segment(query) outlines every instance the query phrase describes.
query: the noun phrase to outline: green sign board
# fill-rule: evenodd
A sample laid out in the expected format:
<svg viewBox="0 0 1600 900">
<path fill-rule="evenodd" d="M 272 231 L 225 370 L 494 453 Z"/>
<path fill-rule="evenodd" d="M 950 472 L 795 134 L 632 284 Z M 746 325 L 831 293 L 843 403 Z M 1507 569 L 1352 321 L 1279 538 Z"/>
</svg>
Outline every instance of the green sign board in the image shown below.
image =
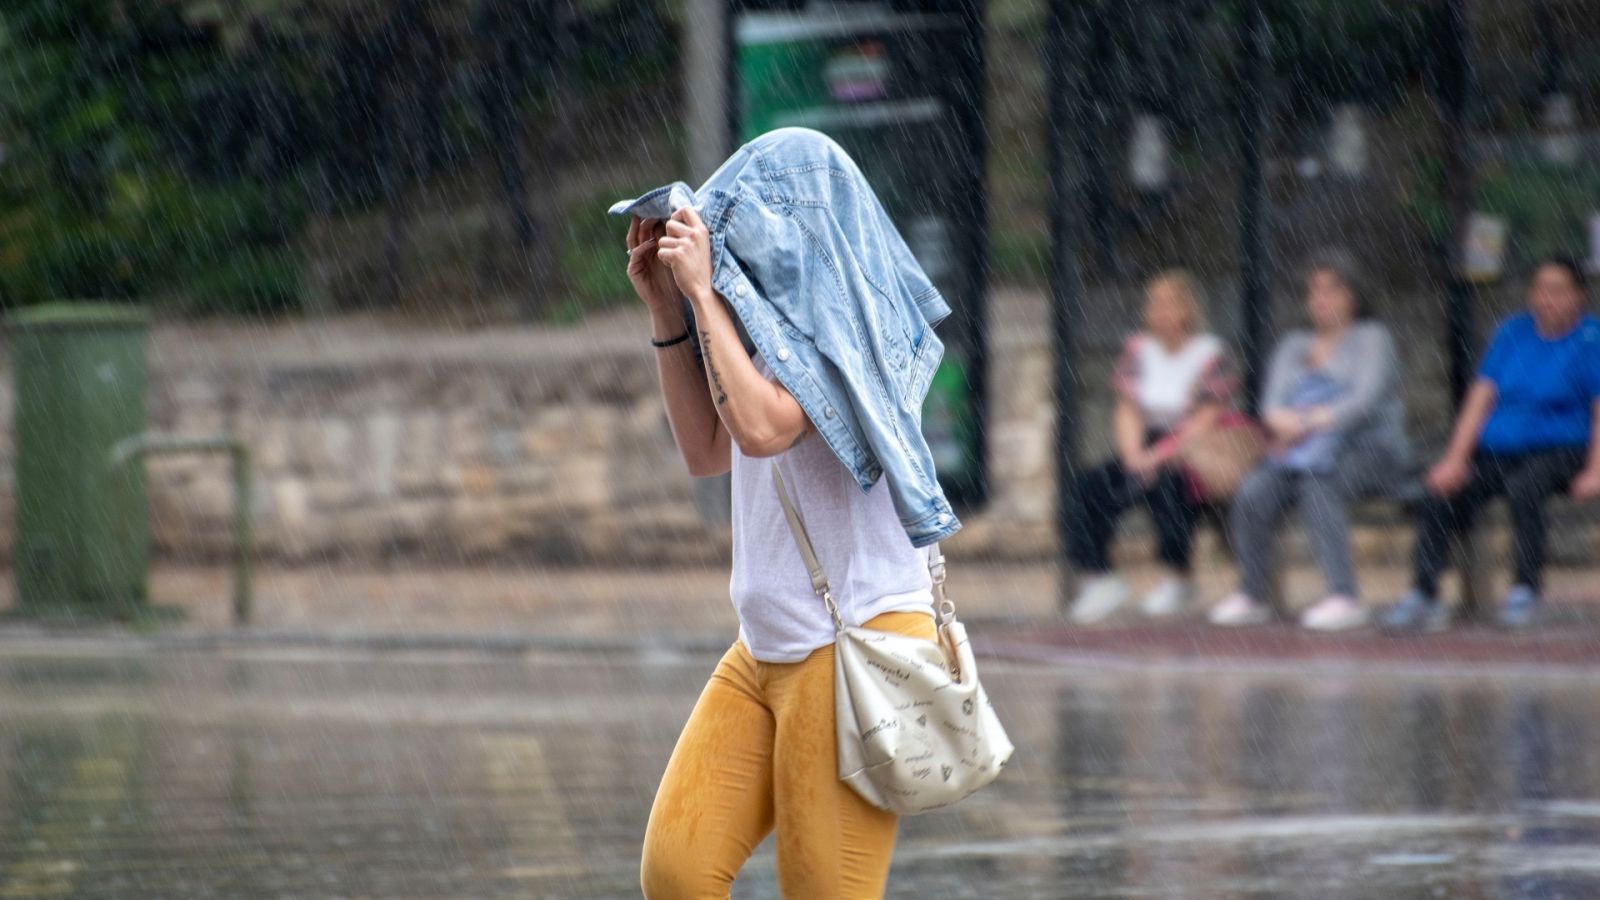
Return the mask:
<svg viewBox="0 0 1600 900">
<path fill-rule="evenodd" d="M 921 265 L 955 309 L 961 308 L 967 283 L 951 243 L 961 216 L 964 186 L 974 173 L 957 168 L 970 162 L 955 140 L 956 125 L 949 101 L 953 68 L 944 62 L 961 37 L 959 19 L 949 16 L 896 13 L 881 8 L 819 5 L 798 13 L 744 13 L 737 22 L 737 65 L 741 141 L 780 127 L 808 127 L 830 135 L 856 160 Z M 967 341 L 947 327 L 940 330 L 947 346 L 946 359 L 934 377 L 924 409 L 923 425 L 941 480 L 952 497 L 970 499 L 982 465 L 981 426 L 968 380 Z"/>
</svg>

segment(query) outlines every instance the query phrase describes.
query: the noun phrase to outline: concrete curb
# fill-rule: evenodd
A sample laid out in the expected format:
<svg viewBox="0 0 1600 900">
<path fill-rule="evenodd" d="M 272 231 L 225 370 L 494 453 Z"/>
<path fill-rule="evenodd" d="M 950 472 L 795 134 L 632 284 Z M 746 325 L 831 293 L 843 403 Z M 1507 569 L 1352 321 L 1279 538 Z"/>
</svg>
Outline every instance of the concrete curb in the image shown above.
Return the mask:
<svg viewBox="0 0 1600 900">
<path fill-rule="evenodd" d="M 0 652 L 33 645 L 43 649 L 101 644 L 126 649 L 211 651 L 233 648 L 289 648 L 394 652 L 450 650 L 512 655 L 535 652 L 620 653 L 660 652 L 679 653 L 706 653 L 726 650 L 727 636 L 704 634 L 592 637 L 508 632 L 494 633 L 318 632 L 252 630 L 248 629 L 160 634 L 139 634 L 109 629 L 0 628 Z"/>
<path fill-rule="evenodd" d="M 0 656 L 35 655 L 90 656 L 109 653 L 216 652 L 231 650 L 302 650 L 369 653 L 453 652 L 500 656 L 545 653 L 688 656 L 719 654 L 727 648 L 730 636 L 720 632 L 644 635 L 570 636 L 525 632 L 472 633 L 468 632 L 422 633 L 366 631 L 323 632 L 239 629 L 143 634 L 103 627 L 77 629 L 14 624 L 0 629 Z M 1244 674 L 1496 678 L 1593 678 L 1600 669 L 1600 645 L 1593 660 L 1467 660 L 1434 658 L 1286 657 L 1267 654 L 1205 655 L 1152 655 L 1147 648 L 1117 649 L 1063 646 L 1049 641 L 1019 638 L 1002 627 L 993 627 L 998 636 L 985 636 L 986 625 L 980 621 L 975 629 L 974 650 L 990 662 L 1115 673 L 1223 672 Z"/>
</svg>

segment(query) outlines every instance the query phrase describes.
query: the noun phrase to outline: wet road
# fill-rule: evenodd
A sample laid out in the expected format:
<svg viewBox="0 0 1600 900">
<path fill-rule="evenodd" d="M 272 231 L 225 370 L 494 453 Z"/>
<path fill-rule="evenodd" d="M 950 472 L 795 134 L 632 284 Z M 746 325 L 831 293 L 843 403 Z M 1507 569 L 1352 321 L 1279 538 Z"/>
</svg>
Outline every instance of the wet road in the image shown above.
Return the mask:
<svg viewBox="0 0 1600 900">
<path fill-rule="evenodd" d="M 713 661 L 701 655 L 412 653 L 271 649 L 191 651 L 88 642 L 30 645 L 0 641 L 0 897 L 471 896 L 636 897 L 636 853 L 651 795 L 675 735 Z M 1394 675 L 1368 668 L 1306 676 L 1183 669 L 1114 671 L 989 664 L 985 678 L 1020 750 L 1001 782 L 952 811 L 905 822 L 889 892 L 892 897 L 1513 898 L 1600 897 L 1600 676 Z M 735 897 L 775 897 L 770 849 L 764 847 L 735 890 Z"/>
</svg>

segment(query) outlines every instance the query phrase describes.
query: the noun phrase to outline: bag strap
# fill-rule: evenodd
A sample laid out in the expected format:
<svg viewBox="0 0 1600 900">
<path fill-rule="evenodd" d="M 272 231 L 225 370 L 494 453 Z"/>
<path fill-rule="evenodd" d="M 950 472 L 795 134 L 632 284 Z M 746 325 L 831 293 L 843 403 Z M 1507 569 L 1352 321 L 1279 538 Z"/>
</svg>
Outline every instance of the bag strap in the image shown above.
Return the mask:
<svg viewBox="0 0 1600 900">
<path fill-rule="evenodd" d="M 791 501 L 777 465 L 773 462 L 771 469 L 777 492 L 798 549 L 807 567 L 814 592 L 822 598 L 837 622 L 839 618 L 837 607 L 831 596 L 831 589 L 825 573 L 816 555 L 808 534 Z"/>
<path fill-rule="evenodd" d="M 938 543 L 934 542 L 929 548 L 928 555 L 936 622 L 941 626 L 955 620 L 955 606 L 947 597 L 945 592 L 946 570 L 946 561 Z"/>
<path fill-rule="evenodd" d="M 778 496 L 798 549 L 807 567 L 813 590 L 822 601 L 832 617 L 837 628 L 842 630 L 844 625 L 826 575 L 815 553 L 811 540 L 790 498 L 778 467 L 774 461 L 771 469 Z M 941 625 L 954 619 L 955 612 L 953 603 L 946 598 L 944 587 L 946 576 L 946 562 L 937 542 L 929 547 L 928 557 L 937 622 Z"/>
</svg>

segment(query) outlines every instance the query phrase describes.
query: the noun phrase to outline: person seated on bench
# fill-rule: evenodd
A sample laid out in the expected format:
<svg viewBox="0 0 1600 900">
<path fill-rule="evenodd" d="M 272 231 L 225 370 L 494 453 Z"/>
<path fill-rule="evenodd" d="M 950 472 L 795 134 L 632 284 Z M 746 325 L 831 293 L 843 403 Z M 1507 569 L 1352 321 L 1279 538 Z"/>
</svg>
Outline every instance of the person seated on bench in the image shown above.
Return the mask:
<svg viewBox="0 0 1600 900">
<path fill-rule="evenodd" d="M 1116 456 L 1081 476 L 1077 485 L 1081 506 L 1068 535 L 1068 556 L 1085 581 L 1071 609 L 1072 620 L 1084 624 L 1101 621 L 1117 610 L 1130 593 L 1126 581 L 1111 570 L 1110 547 L 1120 514 L 1141 501 L 1151 511 L 1158 535 L 1159 557 L 1167 571 L 1162 581 L 1143 598 L 1142 609 L 1149 616 L 1168 616 L 1182 611 L 1191 601 L 1190 554 L 1199 501 L 1176 461 L 1183 440 L 1207 431 L 1231 405 L 1238 381 L 1237 370 L 1221 339 L 1206 332 L 1198 286 L 1190 273 L 1175 269 L 1152 278 L 1146 285 L 1145 330 L 1128 337 L 1113 377 L 1117 396 L 1113 419 Z"/>
<path fill-rule="evenodd" d="M 1399 361 L 1389 329 L 1374 320 L 1353 258 L 1342 250 L 1326 250 L 1307 266 L 1305 303 L 1313 329 L 1290 332 L 1277 346 L 1270 365 L 1262 399 L 1263 422 L 1269 433 L 1269 457 L 1243 482 L 1230 507 L 1229 539 L 1241 571 L 1240 589 L 1214 606 L 1208 618 L 1216 625 L 1241 626 L 1267 623 L 1279 613 L 1268 601 L 1274 537 L 1287 510 L 1298 503 L 1314 554 L 1326 579 L 1328 596 L 1303 614 L 1301 624 L 1312 630 L 1335 631 L 1365 626 L 1369 614 L 1360 601 L 1350 547 L 1347 505 L 1354 499 L 1396 491 L 1412 469 L 1412 455 L 1406 434 Z"/>
<path fill-rule="evenodd" d="M 1550 257 L 1536 266 L 1529 286 L 1527 310 L 1501 323 L 1461 408 L 1446 452 L 1425 478 L 1429 495 L 1417 512 L 1413 590 L 1382 616 L 1381 624 L 1393 630 L 1430 631 L 1447 628 L 1450 614 L 1437 600 L 1438 579 L 1445 566 L 1450 537 L 1470 529 L 1476 513 L 1491 497 L 1506 496 L 1510 508 L 1515 555 L 1513 584 L 1497 616 L 1506 628 L 1526 627 L 1536 620 L 1539 609 L 1545 538 L 1544 501 L 1564 489 L 1582 501 L 1600 496 L 1600 320 L 1584 311 L 1585 275 L 1572 260 Z"/>
</svg>

